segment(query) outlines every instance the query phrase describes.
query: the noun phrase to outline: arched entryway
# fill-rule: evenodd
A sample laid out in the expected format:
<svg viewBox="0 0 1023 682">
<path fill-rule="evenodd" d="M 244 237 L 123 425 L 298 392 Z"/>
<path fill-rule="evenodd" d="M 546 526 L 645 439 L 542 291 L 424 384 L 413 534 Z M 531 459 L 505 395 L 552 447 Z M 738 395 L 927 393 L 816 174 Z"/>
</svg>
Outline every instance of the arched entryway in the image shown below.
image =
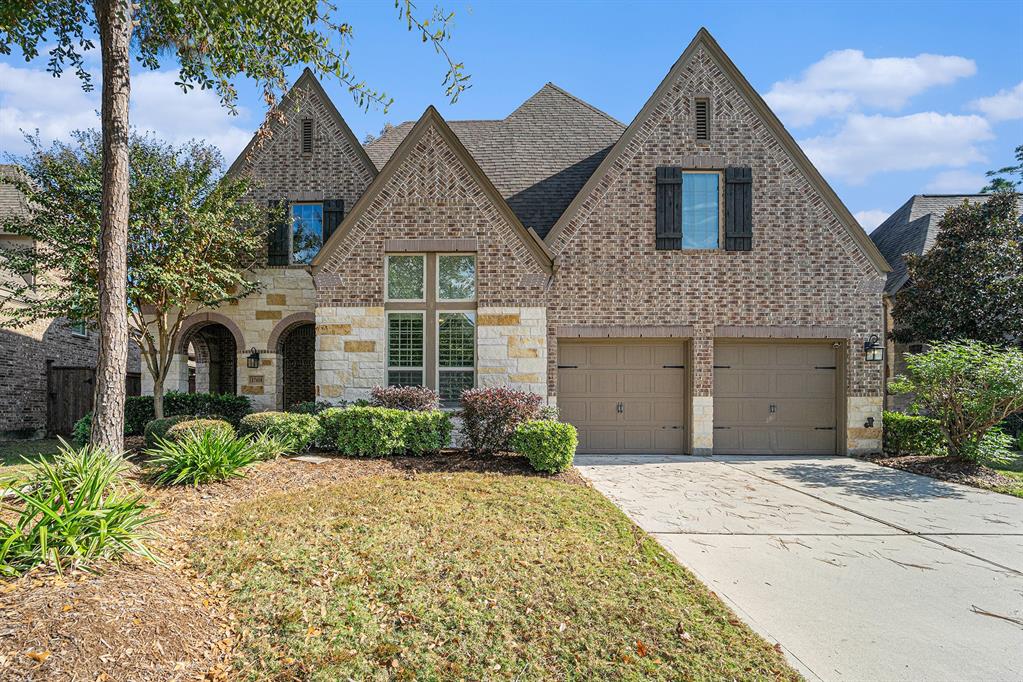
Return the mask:
<svg viewBox="0 0 1023 682">
<path fill-rule="evenodd" d="M 296 403 L 315 401 L 315 326 L 312 322 L 300 321 L 286 329 L 279 335 L 277 351 L 279 362 L 278 384 L 281 392 L 283 409 L 288 409 Z"/>
<path fill-rule="evenodd" d="M 182 339 L 182 346 L 188 351 L 189 379 L 188 384 L 190 392 L 203 392 L 233 394 L 237 393 L 237 363 L 238 349 L 234 333 L 224 325 L 216 322 L 208 322 L 191 326 Z"/>
</svg>

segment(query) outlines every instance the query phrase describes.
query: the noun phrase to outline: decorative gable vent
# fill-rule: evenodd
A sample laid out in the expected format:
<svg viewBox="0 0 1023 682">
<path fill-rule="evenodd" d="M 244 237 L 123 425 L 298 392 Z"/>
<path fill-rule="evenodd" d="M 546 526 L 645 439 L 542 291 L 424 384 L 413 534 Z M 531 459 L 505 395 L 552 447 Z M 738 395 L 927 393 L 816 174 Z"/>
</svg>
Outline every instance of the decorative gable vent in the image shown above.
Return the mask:
<svg viewBox="0 0 1023 682">
<path fill-rule="evenodd" d="M 302 119 L 302 153 L 312 153 L 313 149 L 313 119 Z"/>
<path fill-rule="evenodd" d="M 709 100 L 705 99 L 695 99 L 695 123 L 696 139 L 702 141 L 709 140 Z"/>
</svg>

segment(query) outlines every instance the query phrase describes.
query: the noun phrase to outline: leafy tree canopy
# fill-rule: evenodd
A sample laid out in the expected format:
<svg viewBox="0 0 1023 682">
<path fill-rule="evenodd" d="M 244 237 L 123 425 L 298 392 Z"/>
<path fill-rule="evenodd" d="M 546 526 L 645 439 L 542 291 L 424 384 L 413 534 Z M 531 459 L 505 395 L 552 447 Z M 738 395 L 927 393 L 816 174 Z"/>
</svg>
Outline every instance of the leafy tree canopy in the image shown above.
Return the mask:
<svg viewBox="0 0 1023 682">
<path fill-rule="evenodd" d="M 982 188 L 981 193 L 985 193 L 1005 191 L 1015 191 L 1023 185 L 1023 145 L 1018 145 L 1015 150 L 1015 156 L 1017 164 L 1004 167 L 1000 169 L 987 171 L 986 176 L 990 178 L 989 184 Z"/>
<path fill-rule="evenodd" d="M 949 209 L 939 224 L 939 232 L 932 249 L 922 256 L 910 255 L 906 257 L 910 281 L 896 296 L 893 309 L 895 325 L 893 336 L 900 341 L 975 339 L 994 344 L 1019 343 L 1023 340 L 1023 225 L 1020 221 L 1019 195 L 1013 192 L 997 192 L 983 204 L 964 203 Z"/>
</svg>

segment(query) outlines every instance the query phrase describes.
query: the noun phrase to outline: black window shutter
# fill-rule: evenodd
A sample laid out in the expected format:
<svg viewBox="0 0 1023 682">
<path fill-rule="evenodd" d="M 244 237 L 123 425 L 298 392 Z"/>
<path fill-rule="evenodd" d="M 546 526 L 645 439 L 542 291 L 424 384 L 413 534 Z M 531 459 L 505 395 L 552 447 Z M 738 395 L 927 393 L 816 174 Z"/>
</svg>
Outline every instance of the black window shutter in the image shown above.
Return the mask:
<svg viewBox="0 0 1023 682">
<path fill-rule="evenodd" d="M 325 244 L 341 223 L 344 216 L 345 203 L 343 199 L 335 199 L 333 200 L 325 200 L 323 204 L 323 243 Z"/>
<path fill-rule="evenodd" d="M 656 172 L 656 250 L 676 250 L 682 248 L 682 169 L 677 167 L 657 167 Z"/>
<path fill-rule="evenodd" d="M 269 266 L 287 266 L 289 262 L 289 241 L 291 224 L 289 206 L 288 201 L 270 200 L 268 203 L 271 210 L 271 226 L 267 236 L 268 242 L 267 260 Z"/>
<path fill-rule="evenodd" d="M 752 173 L 750 167 L 727 167 L 725 173 L 725 249 L 729 251 L 752 251 Z"/>
</svg>

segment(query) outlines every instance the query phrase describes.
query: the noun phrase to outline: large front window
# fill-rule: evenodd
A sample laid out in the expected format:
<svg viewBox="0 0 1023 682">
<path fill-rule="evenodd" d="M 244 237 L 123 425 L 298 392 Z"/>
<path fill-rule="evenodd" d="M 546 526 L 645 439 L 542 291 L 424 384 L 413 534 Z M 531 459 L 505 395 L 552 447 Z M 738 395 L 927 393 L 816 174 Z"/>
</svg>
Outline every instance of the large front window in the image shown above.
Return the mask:
<svg viewBox="0 0 1023 682">
<path fill-rule="evenodd" d="M 323 240 L 323 205 L 319 203 L 308 203 L 306 204 L 293 204 L 291 208 L 292 214 L 291 263 L 309 264 L 321 248 Z"/>
<path fill-rule="evenodd" d="M 719 173 L 683 173 L 682 192 L 682 221 L 683 249 L 716 249 L 719 245 Z"/>
<path fill-rule="evenodd" d="M 474 254 L 393 254 L 386 256 L 385 301 L 387 312 L 387 384 L 392 385 L 425 385 L 437 390 L 444 405 L 456 405 L 463 390 L 476 386 L 476 258 Z"/>
</svg>

